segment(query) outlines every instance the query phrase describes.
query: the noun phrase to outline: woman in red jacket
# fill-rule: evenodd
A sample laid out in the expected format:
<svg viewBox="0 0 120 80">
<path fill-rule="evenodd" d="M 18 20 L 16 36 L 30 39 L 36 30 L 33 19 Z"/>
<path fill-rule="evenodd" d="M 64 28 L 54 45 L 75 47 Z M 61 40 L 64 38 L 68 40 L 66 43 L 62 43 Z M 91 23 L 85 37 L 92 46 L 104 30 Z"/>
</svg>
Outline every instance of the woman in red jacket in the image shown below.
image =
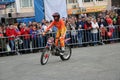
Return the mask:
<svg viewBox="0 0 120 80">
<path fill-rule="evenodd" d="M 30 29 L 24 24 L 21 29 L 20 32 L 21 30 L 21 34 L 23 38 L 24 49 L 29 48 L 30 47 L 29 43 L 30 45 Z"/>
<path fill-rule="evenodd" d="M 15 30 L 13 25 L 10 25 L 6 30 L 6 34 L 9 39 L 9 43 L 12 51 L 13 49 L 14 51 L 15 47 L 14 39 L 17 35 L 17 32 Z"/>
</svg>

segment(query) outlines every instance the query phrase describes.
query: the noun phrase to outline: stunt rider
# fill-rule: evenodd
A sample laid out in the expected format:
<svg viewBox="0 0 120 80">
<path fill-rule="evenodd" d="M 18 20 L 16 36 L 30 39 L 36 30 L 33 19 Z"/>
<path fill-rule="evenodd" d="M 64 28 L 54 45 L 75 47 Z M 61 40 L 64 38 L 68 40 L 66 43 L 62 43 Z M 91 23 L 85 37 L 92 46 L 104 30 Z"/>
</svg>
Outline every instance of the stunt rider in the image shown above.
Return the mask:
<svg viewBox="0 0 120 80">
<path fill-rule="evenodd" d="M 45 35 L 48 30 L 49 30 L 54 26 L 58 27 L 57 28 L 56 37 L 55 41 L 55 45 L 58 46 L 58 40 L 60 40 L 60 46 L 63 53 L 65 51 L 65 43 L 64 39 L 65 41 L 66 30 L 67 30 L 65 26 L 65 24 L 63 20 L 64 19 L 60 19 L 60 14 L 57 12 L 52 15 L 54 20 L 54 21 L 51 22 L 51 23 L 43 33 L 43 37 Z M 62 53 L 61 53 L 62 56 L 64 54 Z"/>
</svg>

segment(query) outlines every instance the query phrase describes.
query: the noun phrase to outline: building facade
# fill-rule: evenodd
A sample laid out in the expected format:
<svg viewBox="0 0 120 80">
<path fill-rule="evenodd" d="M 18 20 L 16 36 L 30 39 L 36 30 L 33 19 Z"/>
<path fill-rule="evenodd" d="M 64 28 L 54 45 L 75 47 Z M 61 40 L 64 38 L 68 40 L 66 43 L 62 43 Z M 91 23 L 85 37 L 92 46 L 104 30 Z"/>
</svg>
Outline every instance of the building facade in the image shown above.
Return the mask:
<svg viewBox="0 0 120 80">
<path fill-rule="evenodd" d="M 67 8 L 67 14 L 69 15 L 74 14 L 89 13 L 104 11 L 108 9 L 111 9 L 111 0 L 66 0 Z M 34 0 L 15 0 L 15 3 L 13 3 L 7 6 L 8 7 L 2 10 L 0 10 L 0 16 L 1 18 L 5 18 L 10 21 L 11 21 L 11 19 L 21 18 L 28 17 L 33 17 L 34 15 Z"/>
<path fill-rule="evenodd" d="M 112 0 L 112 6 L 116 7 L 120 7 L 120 0 Z"/>
<path fill-rule="evenodd" d="M 90 13 L 104 11 L 108 9 L 111 9 L 111 0 L 67 0 L 67 11 L 69 15 L 72 14 L 77 14 L 86 13 Z"/>
<path fill-rule="evenodd" d="M 7 8 L 1 11 L 2 13 L 0 15 L 4 16 L 5 17 L 9 17 L 9 15 L 7 14 L 11 13 L 11 16 L 14 18 L 19 17 L 23 17 L 34 16 L 34 9 L 33 0 L 15 0 L 15 3 L 8 5 Z M 19 8 L 19 9 L 18 10 L 18 8 Z"/>
<path fill-rule="evenodd" d="M 15 20 L 13 19 L 20 18 L 29 17 L 33 17 L 34 15 L 34 7 L 33 0 L 15 0 L 15 3 L 14 3 L 7 5 L 5 9 L 1 10 L 0 11 L 0 17 L 2 18 L 2 22 L 5 22 L 6 19 L 8 22 L 11 21 L 11 18 L 13 22 Z"/>
</svg>

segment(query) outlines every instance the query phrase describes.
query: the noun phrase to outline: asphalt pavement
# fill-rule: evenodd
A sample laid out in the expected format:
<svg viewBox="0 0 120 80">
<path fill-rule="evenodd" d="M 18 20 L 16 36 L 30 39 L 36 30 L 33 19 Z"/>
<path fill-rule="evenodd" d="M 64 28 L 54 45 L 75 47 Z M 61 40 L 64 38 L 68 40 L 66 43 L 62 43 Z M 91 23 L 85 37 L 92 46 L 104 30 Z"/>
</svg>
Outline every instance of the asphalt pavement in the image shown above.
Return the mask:
<svg viewBox="0 0 120 80">
<path fill-rule="evenodd" d="M 21 55 L 19 55 L 0 57 L 0 80 L 120 80 L 120 43 L 113 43 L 115 44 L 110 44 L 98 46 L 87 47 L 77 48 L 73 48 L 72 51 L 72 55 L 69 61 L 63 61 L 58 57 L 54 56 L 50 56 L 48 63 L 45 65 L 44 66 L 40 64 L 40 58 L 41 52 L 37 53 L 33 53 Z"/>
</svg>

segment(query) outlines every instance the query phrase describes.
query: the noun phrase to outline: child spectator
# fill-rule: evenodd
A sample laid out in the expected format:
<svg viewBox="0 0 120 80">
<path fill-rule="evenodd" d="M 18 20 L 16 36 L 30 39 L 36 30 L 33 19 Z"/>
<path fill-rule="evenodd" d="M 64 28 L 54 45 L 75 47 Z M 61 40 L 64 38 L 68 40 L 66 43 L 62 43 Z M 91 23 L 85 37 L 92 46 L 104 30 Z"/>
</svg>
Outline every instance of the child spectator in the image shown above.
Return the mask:
<svg viewBox="0 0 120 80">
<path fill-rule="evenodd" d="M 105 25 L 100 25 L 100 35 L 102 43 L 104 44 L 103 39 L 104 41 L 106 35 L 107 29 L 103 26 Z"/>
</svg>

